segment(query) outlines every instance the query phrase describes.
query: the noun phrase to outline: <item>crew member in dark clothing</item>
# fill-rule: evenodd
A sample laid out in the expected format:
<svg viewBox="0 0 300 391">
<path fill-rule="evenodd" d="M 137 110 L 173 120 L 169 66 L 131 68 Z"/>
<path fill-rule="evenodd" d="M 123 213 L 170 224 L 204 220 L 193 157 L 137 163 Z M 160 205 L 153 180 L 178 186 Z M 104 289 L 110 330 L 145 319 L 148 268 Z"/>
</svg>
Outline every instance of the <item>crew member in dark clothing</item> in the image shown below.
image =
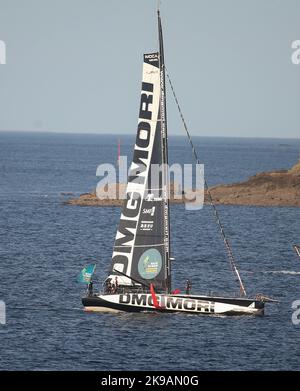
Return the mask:
<svg viewBox="0 0 300 391">
<path fill-rule="evenodd" d="M 189 295 L 190 295 L 192 287 L 192 283 L 188 278 L 186 281 L 186 294 Z"/>
<path fill-rule="evenodd" d="M 93 281 L 91 280 L 88 285 L 88 296 L 93 296 Z"/>
<path fill-rule="evenodd" d="M 115 280 L 115 292 L 113 293 L 118 293 L 118 289 L 119 287 L 118 282 L 118 278 L 116 275 Z"/>
<path fill-rule="evenodd" d="M 107 294 L 111 294 L 112 292 L 112 287 L 111 280 L 107 280 L 105 283 L 105 293 Z"/>
</svg>

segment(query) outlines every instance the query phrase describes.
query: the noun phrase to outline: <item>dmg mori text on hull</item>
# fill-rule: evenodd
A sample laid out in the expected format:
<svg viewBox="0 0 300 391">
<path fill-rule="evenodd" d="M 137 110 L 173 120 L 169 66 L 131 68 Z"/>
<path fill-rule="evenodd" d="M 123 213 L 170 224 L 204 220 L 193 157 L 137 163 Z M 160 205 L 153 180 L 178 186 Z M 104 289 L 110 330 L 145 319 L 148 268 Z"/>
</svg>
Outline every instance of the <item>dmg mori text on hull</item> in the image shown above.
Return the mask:
<svg viewBox="0 0 300 391">
<path fill-rule="evenodd" d="M 99 295 L 83 298 L 82 301 L 86 311 L 101 312 L 121 311 L 130 312 L 158 311 L 163 312 L 179 312 L 199 314 L 250 315 L 263 315 L 264 311 L 264 303 L 261 301 L 239 298 L 231 298 L 213 297 L 190 295 L 156 295 L 160 308 L 155 307 L 151 294 L 146 294 L 129 293 L 125 294 Z"/>
</svg>

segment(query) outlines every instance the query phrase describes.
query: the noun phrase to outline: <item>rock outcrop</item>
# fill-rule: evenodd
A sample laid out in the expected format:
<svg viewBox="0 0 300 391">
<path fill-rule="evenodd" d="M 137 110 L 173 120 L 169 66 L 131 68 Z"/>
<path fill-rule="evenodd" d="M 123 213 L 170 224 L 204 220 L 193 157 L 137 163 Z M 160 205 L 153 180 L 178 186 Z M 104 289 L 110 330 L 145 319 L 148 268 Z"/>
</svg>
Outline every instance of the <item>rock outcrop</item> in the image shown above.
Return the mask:
<svg viewBox="0 0 300 391">
<path fill-rule="evenodd" d="M 285 170 L 259 173 L 249 178 L 247 181 L 228 185 L 219 185 L 209 188 L 213 199 L 216 204 L 229 205 L 266 206 L 285 206 L 300 207 L 300 161 L 289 170 Z M 100 190 L 102 199 L 97 198 L 95 191 L 90 193 L 83 194 L 78 198 L 73 198 L 64 202 L 67 204 L 85 206 L 122 206 L 123 200 L 118 195 L 124 195 L 126 190 L 126 184 L 117 184 L 112 187 L 112 192 L 108 192 L 106 187 Z M 191 195 L 188 191 L 185 198 L 177 199 L 180 194 L 177 186 L 171 183 L 170 192 L 170 203 L 182 203 L 191 199 Z M 205 198 L 205 202 L 209 201 L 206 193 Z"/>
<path fill-rule="evenodd" d="M 77 198 L 73 198 L 69 199 L 63 203 L 71 205 L 88 206 L 121 206 L 125 197 L 126 191 L 126 184 L 120 184 L 112 184 L 108 190 L 107 185 L 103 188 L 97 190 L 97 195 L 95 190 L 90 193 L 86 193 L 81 195 Z M 170 188 L 170 203 L 179 203 L 188 202 L 195 198 L 195 194 L 191 192 L 187 191 L 183 197 L 178 186 L 171 183 Z M 204 193 L 199 190 L 198 192 L 199 198 Z"/>
<path fill-rule="evenodd" d="M 250 177 L 247 181 L 228 185 L 220 185 L 212 187 L 210 190 L 215 203 L 220 204 L 242 205 L 263 206 L 287 206 L 300 207 L 300 161 L 296 165 L 289 170 L 285 170 L 259 173 L 254 176 Z"/>
</svg>

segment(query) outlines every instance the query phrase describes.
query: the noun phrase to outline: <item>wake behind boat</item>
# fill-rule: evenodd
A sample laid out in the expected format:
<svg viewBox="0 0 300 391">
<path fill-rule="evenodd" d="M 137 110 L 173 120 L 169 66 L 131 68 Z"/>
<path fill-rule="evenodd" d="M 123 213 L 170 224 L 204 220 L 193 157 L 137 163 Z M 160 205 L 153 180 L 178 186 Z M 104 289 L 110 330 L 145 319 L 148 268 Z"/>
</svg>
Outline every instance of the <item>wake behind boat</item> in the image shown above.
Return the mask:
<svg viewBox="0 0 300 391">
<path fill-rule="evenodd" d="M 113 252 L 110 272 L 103 285 L 103 292 L 95 294 L 89 288 L 89 293 L 81 300 L 86 311 L 122 311 L 131 312 L 152 311 L 194 313 L 194 314 L 259 315 L 264 314 L 264 304 L 269 299 L 262 297 L 246 298 L 246 292 L 234 260 L 229 243 L 225 236 L 217 211 L 211 197 L 210 202 L 213 207 L 229 255 L 231 266 L 237 277 L 239 284 L 241 297 L 223 297 L 183 294 L 172 290 L 171 275 L 171 264 L 169 190 L 169 179 L 167 170 L 168 160 L 168 149 L 166 105 L 166 72 L 165 67 L 161 18 L 158 10 L 159 52 L 144 54 L 142 87 L 138 126 L 133 158 L 130 170 L 126 192 L 126 199 L 124 203 L 116 236 Z M 163 167 L 159 180 L 153 177 L 151 168 L 152 164 Z M 197 156 L 188 131 L 187 133 L 197 161 Z M 208 187 L 205 181 L 206 191 Z"/>
</svg>

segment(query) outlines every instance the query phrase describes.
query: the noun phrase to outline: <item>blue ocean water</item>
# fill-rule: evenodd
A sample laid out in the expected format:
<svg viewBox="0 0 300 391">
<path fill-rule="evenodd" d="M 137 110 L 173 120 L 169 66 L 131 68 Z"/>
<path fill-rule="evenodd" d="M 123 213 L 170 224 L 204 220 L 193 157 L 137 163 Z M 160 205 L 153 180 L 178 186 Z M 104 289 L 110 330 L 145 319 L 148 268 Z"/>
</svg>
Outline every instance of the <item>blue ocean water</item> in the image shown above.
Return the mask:
<svg viewBox="0 0 300 391">
<path fill-rule="evenodd" d="M 70 206 L 63 205 L 66 196 L 61 193 L 72 192 L 75 196 L 92 189 L 97 185 L 96 168 L 101 163 L 116 163 L 118 136 L 98 135 L 49 134 L 0 132 L 0 299 L 6 302 L 7 325 L 0 325 L 0 369 L 13 370 L 266 370 L 300 370 L 300 327 L 292 323 L 292 302 L 300 298 L 300 262 L 292 248 L 293 242 L 300 242 L 300 208 L 219 206 L 219 210 L 249 294 L 263 293 L 279 299 L 281 303 L 267 305 L 265 317 L 212 317 L 178 314 L 90 314 L 83 312 L 81 304 L 82 287 L 77 283 L 77 276 L 83 265 L 97 259 L 96 279 L 101 283 L 106 275 L 110 260 L 120 209 Z M 235 294 L 238 290 L 227 261 L 222 241 L 209 206 L 199 211 L 189 212 L 180 205 L 171 207 L 172 252 L 176 259 L 173 265 L 173 287 L 183 288 L 185 279 L 192 278 L 194 293 L 208 293 Z M 300 140 L 208 138 L 196 138 L 195 143 L 205 167 L 205 175 L 210 185 L 240 181 L 258 172 L 291 167 L 299 158 Z M 170 162 L 192 162 L 190 149 L 185 138 L 175 137 L 170 139 Z M 121 136 L 121 152 L 131 158 L 134 137 Z"/>
</svg>

